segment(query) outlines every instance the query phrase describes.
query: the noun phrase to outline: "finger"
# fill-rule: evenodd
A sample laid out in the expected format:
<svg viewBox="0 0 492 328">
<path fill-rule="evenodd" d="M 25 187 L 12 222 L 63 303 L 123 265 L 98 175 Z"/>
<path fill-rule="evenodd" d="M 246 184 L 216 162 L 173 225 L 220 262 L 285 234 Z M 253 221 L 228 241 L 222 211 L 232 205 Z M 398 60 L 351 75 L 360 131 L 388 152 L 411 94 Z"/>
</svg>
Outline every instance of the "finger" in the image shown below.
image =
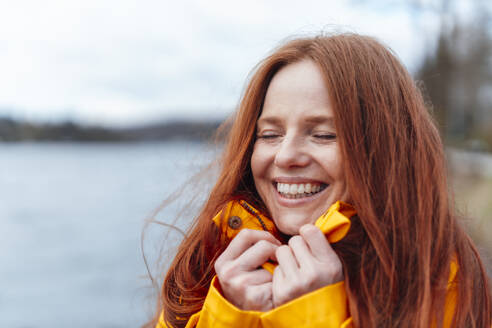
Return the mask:
<svg viewBox="0 0 492 328">
<path fill-rule="evenodd" d="M 267 271 L 263 269 L 260 269 L 256 270 L 247 272 L 243 272 L 238 276 L 235 278 L 235 283 L 240 285 L 247 286 L 261 285 L 272 281 L 273 278 L 271 274 Z"/>
<path fill-rule="evenodd" d="M 289 246 L 285 245 L 277 247 L 276 254 L 277 260 L 284 276 L 289 279 L 293 279 L 297 277 L 299 272 L 299 266 Z"/>
<path fill-rule="evenodd" d="M 260 240 L 244 251 L 238 258 L 234 260 L 234 264 L 238 266 L 241 271 L 251 271 L 255 270 L 269 259 L 276 260 L 275 253 L 278 247 L 277 245 L 265 240 Z"/>
<path fill-rule="evenodd" d="M 270 311 L 273 307 L 273 299 L 272 286 L 272 282 L 268 282 L 260 285 L 256 285 L 249 287 L 246 291 L 247 295 L 245 296 L 249 303 L 244 307 L 248 310 L 265 311 Z"/>
<path fill-rule="evenodd" d="M 238 234 L 220 256 L 220 261 L 228 261 L 233 260 L 240 256 L 245 250 L 249 248 L 256 243 L 261 240 L 265 240 L 273 244 L 281 245 L 281 244 L 271 233 L 264 231 L 259 230 L 243 229 Z"/>
<path fill-rule="evenodd" d="M 289 246 L 301 268 L 309 269 L 314 266 L 313 258 L 314 260 L 314 255 L 312 254 L 310 249 L 303 237 L 299 235 L 290 238 L 289 242 Z"/>
<path fill-rule="evenodd" d="M 285 290 L 286 286 L 288 286 L 288 284 L 280 266 L 277 266 L 274 271 L 273 275 L 272 286 L 272 295 L 273 303 L 274 307 L 279 306 L 281 303 L 281 296 Z"/>
<path fill-rule="evenodd" d="M 311 253 L 316 259 L 320 260 L 324 260 L 329 259 L 333 257 L 337 257 L 336 253 L 335 253 L 330 244 L 327 240 L 325 236 L 320 229 L 311 224 L 306 224 L 300 228 L 299 232 L 303 239 L 305 240 L 311 251 Z"/>
<path fill-rule="evenodd" d="M 249 277 L 250 281 L 250 285 L 262 285 L 270 282 L 271 283 L 273 278 L 272 274 L 267 271 L 268 270 L 263 269 L 259 269 L 252 272 L 245 273 L 251 276 Z"/>
<path fill-rule="evenodd" d="M 273 290 L 273 294 L 275 295 L 275 291 L 280 288 L 285 288 L 285 276 L 280 266 L 277 266 L 274 270 L 272 277 L 272 281 L 273 285 L 272 286 Z"/>
</svg>

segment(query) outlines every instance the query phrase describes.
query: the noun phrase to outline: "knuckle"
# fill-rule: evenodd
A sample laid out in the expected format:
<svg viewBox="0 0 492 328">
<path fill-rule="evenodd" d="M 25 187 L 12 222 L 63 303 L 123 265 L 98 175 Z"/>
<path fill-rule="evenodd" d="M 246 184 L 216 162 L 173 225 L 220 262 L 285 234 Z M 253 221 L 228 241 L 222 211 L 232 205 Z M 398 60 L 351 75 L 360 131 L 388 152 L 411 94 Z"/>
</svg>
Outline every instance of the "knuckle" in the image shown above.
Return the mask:
<svg viewBox="0 0 492 328">
<path fill-rule="evenodd" d="M 241 276 L 237 276 L 230 280 L 229 283 L 230 288 L 235 292 L 239 294 L 244 294 L 245 288 L 244 280 Z"/>
<path fill-rule="evenodd" d="M 273 245 L 269 242 L 265 240 L 261 240 L 257 242 L 257 246 L 260 250 L 264 252 L 268 252 L 272 250 Z"/>
<path fill-rule="evenodd" d="M 340 262 L 338 261 L 331 261 L 327 266 L 326 264 L 326 269 L 328 273 L 336 273 L 342 270 L 342 266 Z"/>
<path fill-rule="evenodd" d="M 227 262 L 220 266 L 219 268 L 216 272 L 218 277 L 223 280 L 228 280 L 232 279 L 235 275 L 235 268 L 236 266 L 231 262 Z"/>
<path fill-rule="evenodd" d="M 259 249 L 264 249 L 269 248 L 269 242 L 266 242 L 268 241 L 261 239 L 263 240 L 260 240 L 256 243 L 257 247 L 261 248 Z"/>
<path fill-rule="evenodd" d="M 223 267 L 226 262 L 227 264 L 227 260 L 224 259 L 224 253 L 222 253 L 216 260 L 214 263 L 214 268 L 216 272 L 220 271 L 222 267 Z"/>
<path fill-rule="evenodd" d="M 244 293 L 244 302 L 247 306 L 247 307 L 251 309 L 255 309 L 257 307 L 258 303 L 258 296 L 253 292 L 251 288 L 247 288 Z"/>
<path fill-rule="evenodd" d="M 215 261 L 214 265 L 214 269 L 216 273 L 220 271 L 222 267 L 222 261 L 221 263 L 220 258 L 219 258 Z"/>
<path fill-rule="evenodd" d="M 246 301 L 250 304 L 251 304 L 255 303 L 257 296 L 256 294 L 255 296 L 254 290 L 251 288 L 245 288 L 244 296 Z"/>
<path fill-rule="evenodd" d="M 272 294 L 265 290 L 252 287 L 253 288 L 247 288 L 246 292 L 247 296 L 246 303 L 248 304 L 248 308 L 254 310 L 261 311 L 265 310 L 269 308 L 271 303 Z"/>
<path fill-rule="evenodd" d="M 331 265 L 326 268 L 326 274 L 331 280 L 337 277 L 342 276 L 343 276 L 343 267 L 340 265 Z"/>
</svg>

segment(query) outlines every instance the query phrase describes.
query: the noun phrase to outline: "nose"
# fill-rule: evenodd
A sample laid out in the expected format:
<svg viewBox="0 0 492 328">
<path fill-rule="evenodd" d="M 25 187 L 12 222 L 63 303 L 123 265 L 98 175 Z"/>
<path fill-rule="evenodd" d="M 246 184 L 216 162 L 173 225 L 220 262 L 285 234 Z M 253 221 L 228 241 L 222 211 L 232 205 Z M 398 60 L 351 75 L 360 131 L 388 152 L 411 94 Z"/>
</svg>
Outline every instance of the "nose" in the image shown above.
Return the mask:
<svg viewBox="0 0 492 328">
<path fill-rule="evenodd" d="M 310 160 L 310 157 L 305 146 L 303 141 L 301 139 L 303 138 L 289 137 L 285 136 L 276 149 L 274 164 L 279 167 L 286 169 L 298 167 L 304 167 L 308 165 Z"/>
</svg>

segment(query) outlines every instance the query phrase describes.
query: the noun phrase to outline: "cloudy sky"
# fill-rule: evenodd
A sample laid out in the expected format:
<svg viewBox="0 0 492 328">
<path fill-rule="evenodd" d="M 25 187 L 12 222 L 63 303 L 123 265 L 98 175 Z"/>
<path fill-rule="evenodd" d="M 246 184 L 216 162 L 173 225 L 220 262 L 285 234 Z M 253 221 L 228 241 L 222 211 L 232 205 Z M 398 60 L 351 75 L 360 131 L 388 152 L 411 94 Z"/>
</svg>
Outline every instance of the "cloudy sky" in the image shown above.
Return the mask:
<svg viewBox="0 0 492 328">
<path fill-rule="evenodd" d="M 45 121 L 71 119 L 90 124 L 117 125 L 131 125 L 172 118 L 219 118 L 231 113 L 237 102 L 249 73 L 255 64 L 284 39 L 289 36 L 310 34 L 321 31 L 351 31 L 375 36 L 392 48 L 411 71 L 415 68 L 425 51 L 433 42 L 433 33 L 438 27 L 438 20 L 429 13 L 417 16 L 406 7 L 382 5 L 374 1 L 339 0 L 321 1 L 250 0 L 246 1 L 216 0 L 193 1 L 107 0 L 15 0 L 0 0 L 0 116 Z"/>
</svg>

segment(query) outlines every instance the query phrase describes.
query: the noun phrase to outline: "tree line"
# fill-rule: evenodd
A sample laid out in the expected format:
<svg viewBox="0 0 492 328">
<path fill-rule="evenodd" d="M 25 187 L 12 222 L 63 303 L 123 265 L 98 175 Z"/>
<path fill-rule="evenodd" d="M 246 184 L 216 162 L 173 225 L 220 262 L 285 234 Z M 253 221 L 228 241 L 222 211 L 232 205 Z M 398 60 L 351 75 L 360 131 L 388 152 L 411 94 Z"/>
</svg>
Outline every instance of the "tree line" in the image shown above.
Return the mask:
<svg viewBox="0 0 492 328">
<path fill-rule="evenodd" d="M 178 121 L 173 121 L 151 124 L 139 127 L 117 128 L 112 128 L 92 126 L 85 126 L 69 121 L 57 123 L 34 123 L 16 120 L 9 118 L 0 118 L 0 141 L 7 142 L 30 141 L 57 141 L 98 142 L 116 142 L 149 141 L 186 140 L 194 141 L 209 140 L 214 134 L 221 122 L 219 121 L 196 122 Z"/>
</svg>

